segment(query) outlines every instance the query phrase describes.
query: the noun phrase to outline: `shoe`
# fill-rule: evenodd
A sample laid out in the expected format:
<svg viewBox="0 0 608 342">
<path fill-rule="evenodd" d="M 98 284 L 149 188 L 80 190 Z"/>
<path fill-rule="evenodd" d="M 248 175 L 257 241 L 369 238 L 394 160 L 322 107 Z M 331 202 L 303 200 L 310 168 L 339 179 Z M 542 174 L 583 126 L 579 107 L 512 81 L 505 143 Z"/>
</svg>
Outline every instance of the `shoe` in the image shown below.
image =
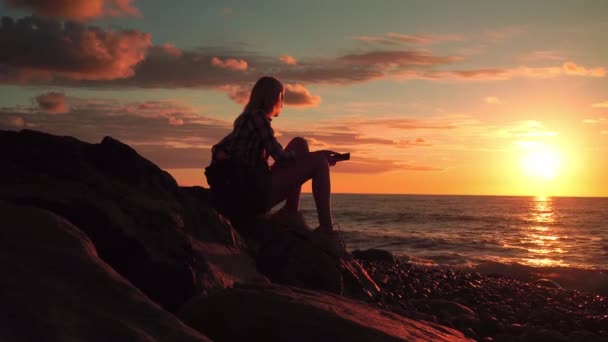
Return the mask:
<svg viewBox="0 0 608 342">
<path fill-rule="evenodd" d="M 296 213 L 289 213 L 285 207 L 283 207 L 270 216 L 270 220 L 279 226 L 283 228 L 297 233 L 307 235 L 305 236 L 311 235 L 312 229 L 307 223 L 301 211 L 297 211 Z"/>
<path fill-rule="evenodd" d="M 319 226 L 313 230 L 313 242 L 322 249 L 331 254 L 339 258 L 348 260 L 352 260 L 353 256 L 347 251 L 345 243 L 341 232 L 338 225 L 334 225 L 334 229 L 328 230 L 327 228 L 323 229 Z"/>
</svg>

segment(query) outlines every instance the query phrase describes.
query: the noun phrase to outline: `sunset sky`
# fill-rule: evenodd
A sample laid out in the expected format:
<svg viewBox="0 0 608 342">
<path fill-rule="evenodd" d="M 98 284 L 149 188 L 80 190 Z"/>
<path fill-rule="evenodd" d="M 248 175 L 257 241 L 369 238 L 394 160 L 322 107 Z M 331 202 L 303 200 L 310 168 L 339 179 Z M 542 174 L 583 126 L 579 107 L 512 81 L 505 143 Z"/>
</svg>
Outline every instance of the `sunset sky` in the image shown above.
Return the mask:
<svg viewBox="0 0 608 342">
<path fill-rule="evenodd" d="M 332 169 L 332 192 L 369 193 L 598 196 L 608 195 L 608 1 L 239 1 L 81 0 L 77 1 L 0 0 L 0 130 L 33 129 L 96 143 L 108 135 L 125 142 L 168 172 L 182 185 L 206 185 L 202 169 L 209 163 L 210 147 L 228 133 L 253 84 L 261 75 L 274 75 L 287 85 L 286 106 L 273 124 L 279 141 L 285 145 L 294 135 L 308 138 L 312 149 L 328 149 L 351 153 L 351 161 L 340 163 Z"/>
</svg>

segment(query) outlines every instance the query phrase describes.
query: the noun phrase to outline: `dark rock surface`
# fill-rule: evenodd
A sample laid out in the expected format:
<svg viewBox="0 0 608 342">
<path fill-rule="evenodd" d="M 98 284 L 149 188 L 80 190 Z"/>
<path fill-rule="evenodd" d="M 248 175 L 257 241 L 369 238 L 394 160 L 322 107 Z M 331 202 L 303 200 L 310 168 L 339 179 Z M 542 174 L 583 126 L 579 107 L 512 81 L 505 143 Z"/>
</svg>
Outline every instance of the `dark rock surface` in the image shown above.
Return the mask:
<svg viewBox="0 0 608 342">
<path fill-rule="evenodd" d="M 270 286 L 241 286 L 216 292 L 209 295 L 195 298 L 186 304 L 179 314 L 183 321 L 217 341 L 244 341 L 256 336 L 255 340 L 272 341 L 409 341 L 415 340 L 434 341 L 469 341 L 458 331 L 427 322 L 420 322 L 378 309 L 364 303 L 330 294 L 284 286 L 272 285 Z M 234 322 L 238 322 L 238 327 L 234 328 Z"/>
<path fill-rule="evenodd" d="M 308 238 L 279 229 L 264 219 L 244 223 L 239 229 L 245 238 L 209 206 L 209 191 L 200 187 L 180 188 L 170 175 L 139 155 L 127 145 L 108 137 L 99 144 L 89 144 L 70 137 L 60 137 L 28 130 L 17 132 L 0 131 L 0 260 L 3 270 L 0 280 L 0 299 L 4 308 L 0 313 L 0 341 L 61 341 L 156 340 L 179 341 L 207 339 L 171 315 L 193 297 L 210 298 L 240 283 L 260 288 L 270 285 L 270 281 L 330 292 L 371 302 L 382 292 L 358 261 L 337 257 L 321 249 Z M 437 325 L 407 320 L 391 313 L 323 292 L 291 289 L 291 293 L 299 293 L 288 301 L 283 292 L 265 292 L 256 298 L 269 298 L 268 315 L 282 316 L 286 311 L 302 320 L 292 320 L 294 331 L 274 327 L 287 334 L 276 338 L 285 341 L 303 333 L 302 327 L 320 323 L 310 312 L 326 317 L 341 316 L 323 323 L 319 328 L 331 336 L 335 321 L 347 333 L 360 332 L 374 340 L 398 339 L 407 336 L 417 336 L 422 340 L 462 335 Z M 215 306 L 197 304 L 191 317 L 200 323 L 203 316 L 216 323 Z M 229 307 L 225 315 L 240 315 L 238 304 L 229 297 L 224 305 L 213 298 L 213 305 Z M 235 331 L 247 326 L 246 322 L 229 319 L 224 326 Z M 268 332 L 252 329 L 246 339 L 259 341 Z M 365 318 L 370 309 L 375 318 L 370 321 Z M 265 303 L 258 303 L 261 311 Z"/>
<path fill-rule="evenodd" d="M 2 305 L 0 312 L 0 341 L 184 341 L 211 341 L 205 336 L 184 324 L 174 316 L 161 308 L 99 258 L 96 249 L 89 238 L 66 220 L 44 210 L 11 205 L 0 201 L 0 214 L 2 225 L 0 241 L 0 267 L 3 273 L 0 284 L 0 301 Z"/>
<path fill-rule="evenodd" d="M 258 268 L 261 272 L 274 282 L 282 284 L 297 286 L 309 289 L 322 290 L 356 299 L 369 300 L 378 294 L 380 289 L 357 260 L 350 258 L 346 259 L 337 256 L 317 246 L 311 234 L 298 233 L 268 224 L 267 219 L 252 220 L 249 224 L 237 226 L 237 228 L 256 248 L 254 253 Z"/>
<path fill-rule="evenodd" d="M 67 219 L 88 235 L 95 245 L 101 258 L 155 301 L 170 311 L 175 311 L 189 298 L 210 288 L 231 286 L 236 282 L 266 282 L 265 278 L 257 272 L 254 260 L 248 255 L 244 245 L 229 223 L 219 217 L 206 203 L 206 190 L 201 188 L 181 189 L 170 175 L 136 153 L 132 148 L 108 137 L 99 144 L 89 144 L 70 137 L 60 137 L 38 132 L 25 130 L 20 132 L 0 132 L 0 200 L 49 210 Z"/>
<path fill-rule="evenodd" d="M 480 340 L 507 341 L 608 341 L 608 299 L 600 295 L 573 290 L 566 290 L 552 285 L 548 287 L 545 281 L 537 282 L 526 282 L 505 276 L 493 275 L 483 275 L 476 272 L 415 266 L 407 263 L 360 260 L 371 276 L 384 290 L 375 298 L 376 306 L 415 319 L 423 319 L 457 329 L 469 337 Z"/>
</svg>

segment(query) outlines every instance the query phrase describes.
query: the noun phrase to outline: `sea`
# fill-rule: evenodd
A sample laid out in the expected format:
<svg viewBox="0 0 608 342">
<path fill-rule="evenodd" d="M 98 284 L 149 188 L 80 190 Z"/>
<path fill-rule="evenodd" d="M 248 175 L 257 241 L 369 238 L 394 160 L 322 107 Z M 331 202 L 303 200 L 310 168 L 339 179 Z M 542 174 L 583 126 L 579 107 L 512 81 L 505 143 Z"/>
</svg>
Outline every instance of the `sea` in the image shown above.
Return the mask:
<svg viewBox="0 0 608 342">
<path fill-rule="evenodd" d="M 526 270 L 530 273 L 541 269 L 573 274 L 570 270 L 592 270 L 604 277 L 608 288 L 608 204 L 608 198 L 562 197 L 451 196 L 447 195 L 386 195 L 364 194 L 332 194 L 332 209 L 334 221 L 340 228 L 349 250 L 377 248 L 387 250 L 407 262 L 427 266 L 481 269 L 506 273 Z M 315 227 L 318 223 L 312 194 L 303 194 L 300 207 L 310 226 Z"/>
</svg>

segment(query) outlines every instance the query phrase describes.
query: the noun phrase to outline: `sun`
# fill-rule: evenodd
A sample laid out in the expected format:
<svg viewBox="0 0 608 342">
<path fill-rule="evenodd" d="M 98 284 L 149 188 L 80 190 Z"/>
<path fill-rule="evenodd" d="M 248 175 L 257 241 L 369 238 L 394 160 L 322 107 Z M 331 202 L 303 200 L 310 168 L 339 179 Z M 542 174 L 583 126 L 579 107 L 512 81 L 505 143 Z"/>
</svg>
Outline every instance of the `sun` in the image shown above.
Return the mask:
<svg viewBox="0 0 608 342">
<path fill-rule="evenodd" d="M 542 144 L 529 144 L 525 150 L 520 160 L 522 169 L 526 176 L 539 180 L 552 180 L 557 177 L 561 164 L 562 157 L 558 150 L 553 147 Z"/>
</svg>

